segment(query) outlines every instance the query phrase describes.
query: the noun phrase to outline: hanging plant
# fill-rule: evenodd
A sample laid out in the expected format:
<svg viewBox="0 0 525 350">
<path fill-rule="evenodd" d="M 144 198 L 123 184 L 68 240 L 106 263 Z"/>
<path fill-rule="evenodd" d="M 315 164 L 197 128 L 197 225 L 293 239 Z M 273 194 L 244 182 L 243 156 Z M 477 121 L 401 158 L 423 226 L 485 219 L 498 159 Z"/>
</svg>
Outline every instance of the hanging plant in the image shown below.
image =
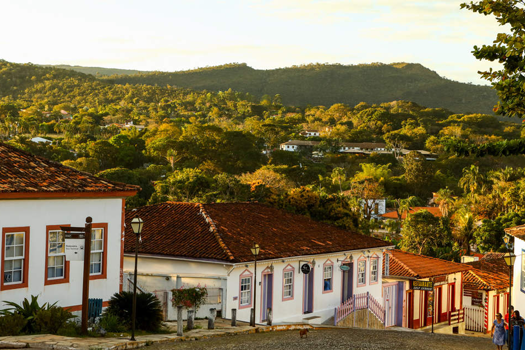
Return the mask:
<svg viewBox="0 0 525 350">
<path fill-rule="evenodd" d="M 188 288 L 180 287 L 182 288 L 172 290 L 172 297 L 171 299 L 173 307 L 182 306 L 187 309 L 194 308 L 196 312 L 202 304 L 203 305 L 206 301 L 207 295 L 208 295 L 206 287 L 194 287 Z"/>
</svg>

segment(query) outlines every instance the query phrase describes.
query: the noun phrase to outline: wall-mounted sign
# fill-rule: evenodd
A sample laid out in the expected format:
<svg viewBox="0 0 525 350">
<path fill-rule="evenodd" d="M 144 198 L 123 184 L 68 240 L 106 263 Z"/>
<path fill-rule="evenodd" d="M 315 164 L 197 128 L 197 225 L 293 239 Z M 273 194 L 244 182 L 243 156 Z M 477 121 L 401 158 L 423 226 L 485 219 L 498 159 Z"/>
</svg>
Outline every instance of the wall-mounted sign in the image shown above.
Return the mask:
<svg viewBox="0 0 525 350">
<path fill-rule="evenodd" d="M 341 265 L 340 268 L 342 271 L 346 271 L 350 270 L 350 267 L 347 265 Z"/>
<path fill-rule="evenodd" d="M 307 263 L 303 263 L 305 264 L 301 265 L 301 272 L 304 274 L 309 274 L 311 270 L 311 268 L 309 264 Z"/>
<path fill-rule="evenodd" d="M 66 237 L 65 242 L 65 246 L 66 260 L 69 261 L 84 261 L 84 251 L 85 239 L 67 239 Z"/>
<path fill-rule="evenodd" d="M 416 281 L 412 281 L 412 289 L 415 290 L 429 291 L 433 291 L 433 282 L 431 281 L 424 281 L 414 280 Z"/>
<path fill-rule="evenodd" d="M 448 280 L 448 275 L 444 275 L 442 276 L 438 276 L 433 278 L 433 281 L 435 286 L 447 284 Z"/>
</svg>

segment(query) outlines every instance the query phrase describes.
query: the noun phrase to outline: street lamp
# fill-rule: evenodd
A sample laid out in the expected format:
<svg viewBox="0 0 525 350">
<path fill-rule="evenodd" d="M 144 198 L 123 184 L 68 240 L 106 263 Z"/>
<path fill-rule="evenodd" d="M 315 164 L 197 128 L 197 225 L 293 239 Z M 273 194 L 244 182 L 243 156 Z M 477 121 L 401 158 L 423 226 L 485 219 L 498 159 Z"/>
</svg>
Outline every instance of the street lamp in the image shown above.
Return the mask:
<svg viewBox="0 0 525 350">
<path fill-rule="evenodd" d="M 252 254 L 254 257 L 254 278 L 253 293 L 254 295 L 253 306 L 251 310 L 250 321 L 250 326 L 255 327 L 255 313 L 256 305 L 257 275 L 257 256 L 259 255 L 260 249 L 259 245 L 255 243 L 253 243 L 253 247 L 251 249 Z"/>
<path fill-rule="evenodd" d="M 505 262 L 509 268 L 509 292 L 508 313 L 509 317 L 508 322 L 509 333 L 508 334 L 508 346 L 509 350 L 511 349 L 512 330 L 511 321 L 512 316 L 511 311 L 512 298 L 511 300 L 512 292 L 512 269 L 516 259 L 516 257 L 511 251 L 510 237 L 506 234 L 503 238 L 508 251 L 504 257 Z"/>
<path fill-rule="evenodd" d="M 139 239 L 143 226 L 143 219 L 136 217 L 131 221 L 132 230 L 136 236 L 135 255 L 134 278 L 133 302 L 132 307 L 132 328 L 131 341 L 135 341 L 135 334 L 136 312 L 136 305 L 137 283 L 137 275 L 138 253 Z"/>
</svg>

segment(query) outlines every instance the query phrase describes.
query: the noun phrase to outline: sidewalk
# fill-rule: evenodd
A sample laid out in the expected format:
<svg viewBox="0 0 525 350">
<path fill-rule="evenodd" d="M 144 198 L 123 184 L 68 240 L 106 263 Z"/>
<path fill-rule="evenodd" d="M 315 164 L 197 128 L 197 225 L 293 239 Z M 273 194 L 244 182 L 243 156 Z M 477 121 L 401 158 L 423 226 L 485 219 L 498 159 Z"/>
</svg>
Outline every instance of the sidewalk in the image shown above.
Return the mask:
<svg viewBox="0 0 525 350">
<path fill-rule="evenodd" d="M 0 337 L 0 349 L 11 349 L 28 347 L 35 348 L 41 348 L 65 350 L 70 349 L 115 350 L 133 349 L 158 343 L 165 343 L 183 341 L 190 341 L 237 334 L 241 334 L 309 328 L 314 328 L 313 326 L 300 324 L 288 325 L 267 326 L 259 325 L 256 327 L 251 327 L 246 323 L 238 322 L 238 327 L 231 327 L 229 320 L 217 319 L 215 323 L 215 330 L 207 330 L 207 320 L 196 320 L 195 323 L 198 328 L 184 333 L 182 337 L 176 336 L 176 330 L 177 326 L 176 322 L 167 322 L 169 329 L 175 333 L 167 334 L 157 334 L 136 336 L 136 342 L 129 341 L 129 335 L 119 337 L 69 337 L 45 334 Z"/>
</svg>

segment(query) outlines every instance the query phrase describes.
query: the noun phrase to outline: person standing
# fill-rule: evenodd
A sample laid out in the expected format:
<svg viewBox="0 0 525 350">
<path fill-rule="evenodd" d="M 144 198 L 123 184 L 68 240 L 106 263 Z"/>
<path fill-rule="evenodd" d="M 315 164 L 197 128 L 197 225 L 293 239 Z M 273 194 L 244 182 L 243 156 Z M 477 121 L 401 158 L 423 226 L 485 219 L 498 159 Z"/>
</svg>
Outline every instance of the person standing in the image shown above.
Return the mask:
<svg viewBox="0 0 525 350">
<path fill-rule="evenodd" d="M 503 346 L 505 345 L 505 325 L 507 324 L 502 318 L 501 312 L 496 315 L 496 320 L 494 320 L 493 325 L 491 331 L 491 335 L 493 338 L 493 343 L 497 346 L 497 350 L 503 350 Z"/>
</svg>

